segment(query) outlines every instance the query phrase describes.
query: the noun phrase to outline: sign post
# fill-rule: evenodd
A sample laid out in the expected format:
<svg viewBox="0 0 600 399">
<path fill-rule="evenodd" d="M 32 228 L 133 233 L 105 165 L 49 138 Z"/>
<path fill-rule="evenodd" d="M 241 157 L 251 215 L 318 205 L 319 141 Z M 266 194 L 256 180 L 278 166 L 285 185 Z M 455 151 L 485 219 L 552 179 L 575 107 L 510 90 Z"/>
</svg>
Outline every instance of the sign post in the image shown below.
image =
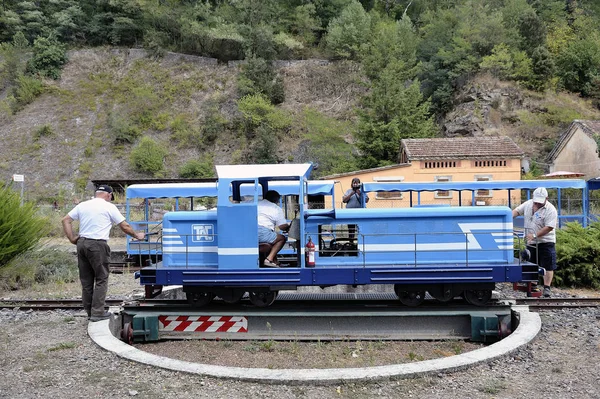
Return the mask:
<svg viewBox="0 0 600 399">
<path fill-rule="evenodd" d="M 16 182 L 21 182 L 21 206 L 23 206 L 24 194 L 24 175 L 17 174 L 13 174 L 13 181 Z"/>
</svg>

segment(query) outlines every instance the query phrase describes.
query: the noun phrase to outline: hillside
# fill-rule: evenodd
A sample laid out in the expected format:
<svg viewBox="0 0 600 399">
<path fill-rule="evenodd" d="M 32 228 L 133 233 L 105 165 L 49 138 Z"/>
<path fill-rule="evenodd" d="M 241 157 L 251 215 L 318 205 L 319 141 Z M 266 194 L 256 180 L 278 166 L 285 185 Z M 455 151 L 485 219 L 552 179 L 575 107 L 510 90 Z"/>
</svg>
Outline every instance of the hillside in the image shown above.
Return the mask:
<svg viewBox="0 0 600 399">
<path fill-rule="evenodd" d="M 271 115 L 286 128 L 275 137 L 254 136 L 242 127 L 251 121 L 239 111 L 236 84 L 240 63 L 219 63 L 214 59 L 169 53 L 160 59 L 150 58 L 143 50 L 101 49 L 71 51 L 60 80 L 45 82 L 49 89 L 25 108 L 4 121 L 0 127 L 0 179 L 9 182 L 13 174 L 24 174 L 27 197 L 32 200 L 67 201 L 74 196 L 82 196 L 90 187 L 90 180 L 131 178 L 178 177 L 182 167 L 190 160 L 204 161 L 208 164 L 243 163 L 253 159 L 253 153 L 262 149 L 255 143 L 272 139 L 272 160 L 276 162 L 317 162 L 323 164 L 320 173 L 337 172 L 336 164 L 352 165 L 346 159 L 356 153 L 352 146 L 357 120 L 356 109 L 365 90 L 365 79 L 356 63 L 313 60 L 276 63 L 277 71 L 284 79 L 285 100 Z M 453 109 L 440 124 L 440 135 L 455 136 L 509 135 L 532 159 L 542 162 L 563 129 L 574 119 L 600 119 L 600 112 L 575 95 L 549 93 L 544 95 L 523 90 L 514 84 L 481 75 L 466 83 L 455 100 Z M 141 173 L 130 161 L 131 152 L 144 136 L 151 138 L 165 150 L 164 168 L 159 174 Z"/>
</svg>

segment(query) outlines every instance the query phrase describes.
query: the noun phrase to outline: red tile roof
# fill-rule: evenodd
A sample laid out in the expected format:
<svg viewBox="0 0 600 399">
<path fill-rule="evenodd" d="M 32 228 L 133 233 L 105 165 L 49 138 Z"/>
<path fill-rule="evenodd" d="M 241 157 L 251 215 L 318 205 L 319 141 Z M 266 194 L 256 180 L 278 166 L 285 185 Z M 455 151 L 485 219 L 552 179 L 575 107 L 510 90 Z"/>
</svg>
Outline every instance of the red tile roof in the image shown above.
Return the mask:
<svg viewBox="0 0 600 399">
<path fill-rule="evenodd" d="M 409 161 L 414 160 L 462 159 L 472 159 L 523 158 L 524 152 L 507 136 L 500 137 L 472 137 L 450 138 L 418 139 L 403 139 L 401 143 Z"/>
</svg>

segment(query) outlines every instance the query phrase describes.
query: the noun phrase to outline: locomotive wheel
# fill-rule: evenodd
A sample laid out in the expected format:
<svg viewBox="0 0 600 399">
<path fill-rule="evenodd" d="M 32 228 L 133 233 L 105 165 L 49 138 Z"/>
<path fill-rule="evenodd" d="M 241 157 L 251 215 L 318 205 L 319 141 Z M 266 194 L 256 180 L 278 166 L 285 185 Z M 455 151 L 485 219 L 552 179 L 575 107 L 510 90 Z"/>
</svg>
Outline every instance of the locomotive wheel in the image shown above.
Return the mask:
<svg viewBox="0 0 600 399">
<path fill-rule="evenodd" d="M 425 291 L 401 291 L 399 290 L 395 292 L 398 295 L 399 299 L 404 305 L 412 307 L 414 306 L 418 306 L 424 302 L 425 298 Z"/>
<path fill-rule="evenodd" d="M 492 296 L 492 290 L 465 290 L 463 294 L 465 299 L 469 304 L 477 306 L 484 306 L 488 303 Z"/>
<path fill-rule="evenodd" d="M 446 286 L 440 285 L 435 287 L 428 289 L 428 293 L 435 299 L 440 302 L 444 303 L 449 301 L 454 298 L 454 294 L 451 286 Z"/>
<path fill-rule="evenodd" d="M 270 291 L 266 292 L 249 292 L 249 296 L 250 302 L 254 305 L 258 307 L 267 307 L 273 304 L 278 294 L 278 291 Z"/>
<path fill-rule="evenodd" d="M 245 293 L 245 291 L 243 290 L 239 290 L 233 289 L 225 293 L 222 293 L 219 295 L 224 302 L 230 304 L 235 304 L 241 301 Z"/>
<path fill-rule="evenodd" d="M 204 306 L 211 302 L 214 297 L 214 294 L 205 292 L 186 292 L 186 296 L 187 302 L 191 305 L 195 307 L 199 307 Z"/>
<path fill-rule="evenodd" d="M 131 323 L 125 323 L 122 330 L 121 331 L 121 340 L 126 343 L 130 345 L 134 344 L 133 343 L 133 329 Z"/>
</svg>

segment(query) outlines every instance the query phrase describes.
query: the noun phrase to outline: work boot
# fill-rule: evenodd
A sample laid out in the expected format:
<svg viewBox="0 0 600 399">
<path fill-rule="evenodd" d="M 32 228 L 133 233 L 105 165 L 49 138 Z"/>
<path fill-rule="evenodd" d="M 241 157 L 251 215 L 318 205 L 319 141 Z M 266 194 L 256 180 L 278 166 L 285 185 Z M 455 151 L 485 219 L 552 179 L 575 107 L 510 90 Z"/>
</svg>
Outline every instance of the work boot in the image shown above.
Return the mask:
<svg viewBox="0 0 600 399">
<path fill-rule="evenodd" d="M 545 286 L 543 290 L 543 296 L 546 297 L 550 297 L 551 295 L 551 288 L 549 286 Z"/>
<path fill-rule="evenodd" d="M 105 312 L 104 314 L 100 315 L 93 315 L 88 319 L 92 322 L 95 322 L 109 319 L 111 317 L 112 313 L 110 312 Z"/>
</svg>

